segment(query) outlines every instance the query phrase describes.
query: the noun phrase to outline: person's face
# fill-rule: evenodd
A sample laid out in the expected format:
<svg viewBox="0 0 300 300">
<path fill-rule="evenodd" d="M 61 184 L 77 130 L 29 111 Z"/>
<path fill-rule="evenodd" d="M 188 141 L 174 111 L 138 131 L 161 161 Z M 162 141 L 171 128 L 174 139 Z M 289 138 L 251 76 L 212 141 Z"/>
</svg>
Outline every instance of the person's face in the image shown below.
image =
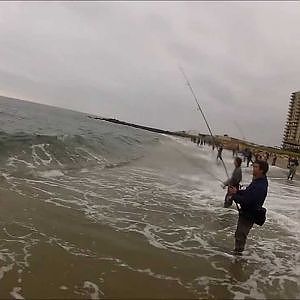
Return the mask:
<svg viewBox="0 0 300 300">
<path fill-rule="evenodd" d="M 253 165 L 253 176 L 255 177 L 259 177 L 263 175 L 263 172 L 260 168 L 259 164 L 255 163 Z"/>
</svg>

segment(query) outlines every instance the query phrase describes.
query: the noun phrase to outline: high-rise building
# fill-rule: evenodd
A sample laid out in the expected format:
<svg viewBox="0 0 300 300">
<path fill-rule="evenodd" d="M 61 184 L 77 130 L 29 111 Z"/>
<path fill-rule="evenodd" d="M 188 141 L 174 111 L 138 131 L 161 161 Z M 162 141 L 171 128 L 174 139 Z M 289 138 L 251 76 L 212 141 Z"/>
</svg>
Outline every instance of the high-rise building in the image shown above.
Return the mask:
<svg viewBox="0 0 300 300">
<path fill-rule="evenodd" d="M 285 149 L 296 150 L 300 151 L 300 90 L 299 92 L 295 92 L 291 94 L 290 99 L 289 109 L 288 111 L 287 120 L 284 132 L 283 142 L 282 147 Z"/>
</svg>

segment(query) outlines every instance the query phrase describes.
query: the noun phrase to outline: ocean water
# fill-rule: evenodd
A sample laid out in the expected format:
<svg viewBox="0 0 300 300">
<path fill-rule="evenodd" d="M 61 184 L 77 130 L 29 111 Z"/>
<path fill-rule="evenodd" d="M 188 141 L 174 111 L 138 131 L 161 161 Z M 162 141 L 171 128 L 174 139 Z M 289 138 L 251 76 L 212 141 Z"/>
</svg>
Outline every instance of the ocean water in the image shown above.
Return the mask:
<svg viewBox="0 0 300 300">
<path fill-rule="evenodd" d="M 233 247 L 237 215 L 235 208 L 226 209 L 222 208 L 225 191 L 220 187 L 220 180 L 225 180 L 223 165 L 216 163 L 216 153 L 206 146 L 198 147 L 187 139 L 169 137 L 89 118 L 86 114 L 0 97 L 0 298 L 91 298 L 126 298 L 189 299 L 194 298 L 267 299 L 300 299 L 300 235 L 299 176 L 292 183 L 286 180 L 287 170 L 271 166 L 269 174 L 269 193 L 265 205 L 268 210 L 266 223 L 263 227 L 255 226 L 250 232 L 243 257 L 234 257 L 229 253 Z M 248 185 L 251 179 L 251 169 L 243 165 L 243 184 Z M 224 150 L 224 160 L 230 172 L 233 168 L 231 153 Z"/>
</svg>

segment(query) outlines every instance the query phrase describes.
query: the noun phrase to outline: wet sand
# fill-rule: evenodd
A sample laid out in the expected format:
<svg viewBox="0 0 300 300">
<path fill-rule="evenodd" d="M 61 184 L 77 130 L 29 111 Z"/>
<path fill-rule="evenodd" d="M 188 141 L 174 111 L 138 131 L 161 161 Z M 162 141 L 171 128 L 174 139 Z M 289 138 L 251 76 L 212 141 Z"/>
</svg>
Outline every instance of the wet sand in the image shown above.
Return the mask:
<svg viewBox="0 0 300 300">
<path fill-rule="evenodd" d="M 186 289 L 172 271 L 179 261 L 188 269 L 191 277 L 202 264 L 196 265 L 192 259 L 170 254 L 166 251 L 152 247 L 139 235 L 119 232 L 107 226 L 90 222 L 81 212 L 45 204 L 38 199 L 29 199 L 18 197 L 13 193 L 2 190 L 0 195 L 1 203 L 1 221 L 3 229 L 0 234 L 0 238 L 8 243 L 16 253 L 15 259 L 19 262 L 15 263 L 6 275 L 5 268 L 1 269 L 3 278 L 0 282 L 0 298 L 7 298 L 15 288 L 20 288 L 20 294 L 30 298 L 73 298 L 102 297 L 107 294 L 111 298 L 144 298 L 146 289 L 148 298 L 168 298 L 171 294 L 173 298 L 194 298 L 193 292 Z M 170 270 L 169 274 L 170 280 L 161 279 L 159 273 L 165 270 Z M 27 228 L 22 225 L 28 218 L 33 226 Z M 152 274 L 153 268 L 158 273 Z"/>
</svg>

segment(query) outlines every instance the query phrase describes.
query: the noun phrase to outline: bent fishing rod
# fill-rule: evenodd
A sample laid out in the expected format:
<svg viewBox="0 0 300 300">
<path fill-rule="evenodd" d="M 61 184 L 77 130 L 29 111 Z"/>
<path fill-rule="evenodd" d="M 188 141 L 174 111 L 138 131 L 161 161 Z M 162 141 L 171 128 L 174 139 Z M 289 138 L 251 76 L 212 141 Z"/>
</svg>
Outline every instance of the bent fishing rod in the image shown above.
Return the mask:
<svg viewBox="0 0 300 300">
<path fill-rule="evenodd" d="M 180 66 L 179 65 L 179 69 L 183 75 L 190 90 L 192 94 L 200 112 L 204 120 L 209 132 L 213 142 L 214 146 L 216 146 L 215 138 L 210 127 L 203 111 L 200 105 L 197 97 L 192 87 L 190 82 L 187 77 L 182 67 Z M 225 164 L 222 157 L 221 156 L 221 161 L 225 171 L 227 178 L 229 178 L 228 172 Z"/>
<path fill-rule="evenodd" d="M 202 109 L 200 105 L 196 95 L 182 67 L 180 66 L 179 65 L 179 69 L 182 73 L 192 94 L 195 100 L 199 110 L 201 113 L 205 122 L 211 137 L 214 145 L 216 145 L 215 139 L 212 133 L 212 131 L 210 127 Z M 227 177 L 229 180 L 229 175 L 225 164 L 222 157 L 221 156 L 221 161 L 225 171 Z M 240 210 L 238 205 L 235 201 L 236 206 L 238 211 Z M 216 178 L 218 181 L 222 181 L 220 180 Z"/>
</svg>

